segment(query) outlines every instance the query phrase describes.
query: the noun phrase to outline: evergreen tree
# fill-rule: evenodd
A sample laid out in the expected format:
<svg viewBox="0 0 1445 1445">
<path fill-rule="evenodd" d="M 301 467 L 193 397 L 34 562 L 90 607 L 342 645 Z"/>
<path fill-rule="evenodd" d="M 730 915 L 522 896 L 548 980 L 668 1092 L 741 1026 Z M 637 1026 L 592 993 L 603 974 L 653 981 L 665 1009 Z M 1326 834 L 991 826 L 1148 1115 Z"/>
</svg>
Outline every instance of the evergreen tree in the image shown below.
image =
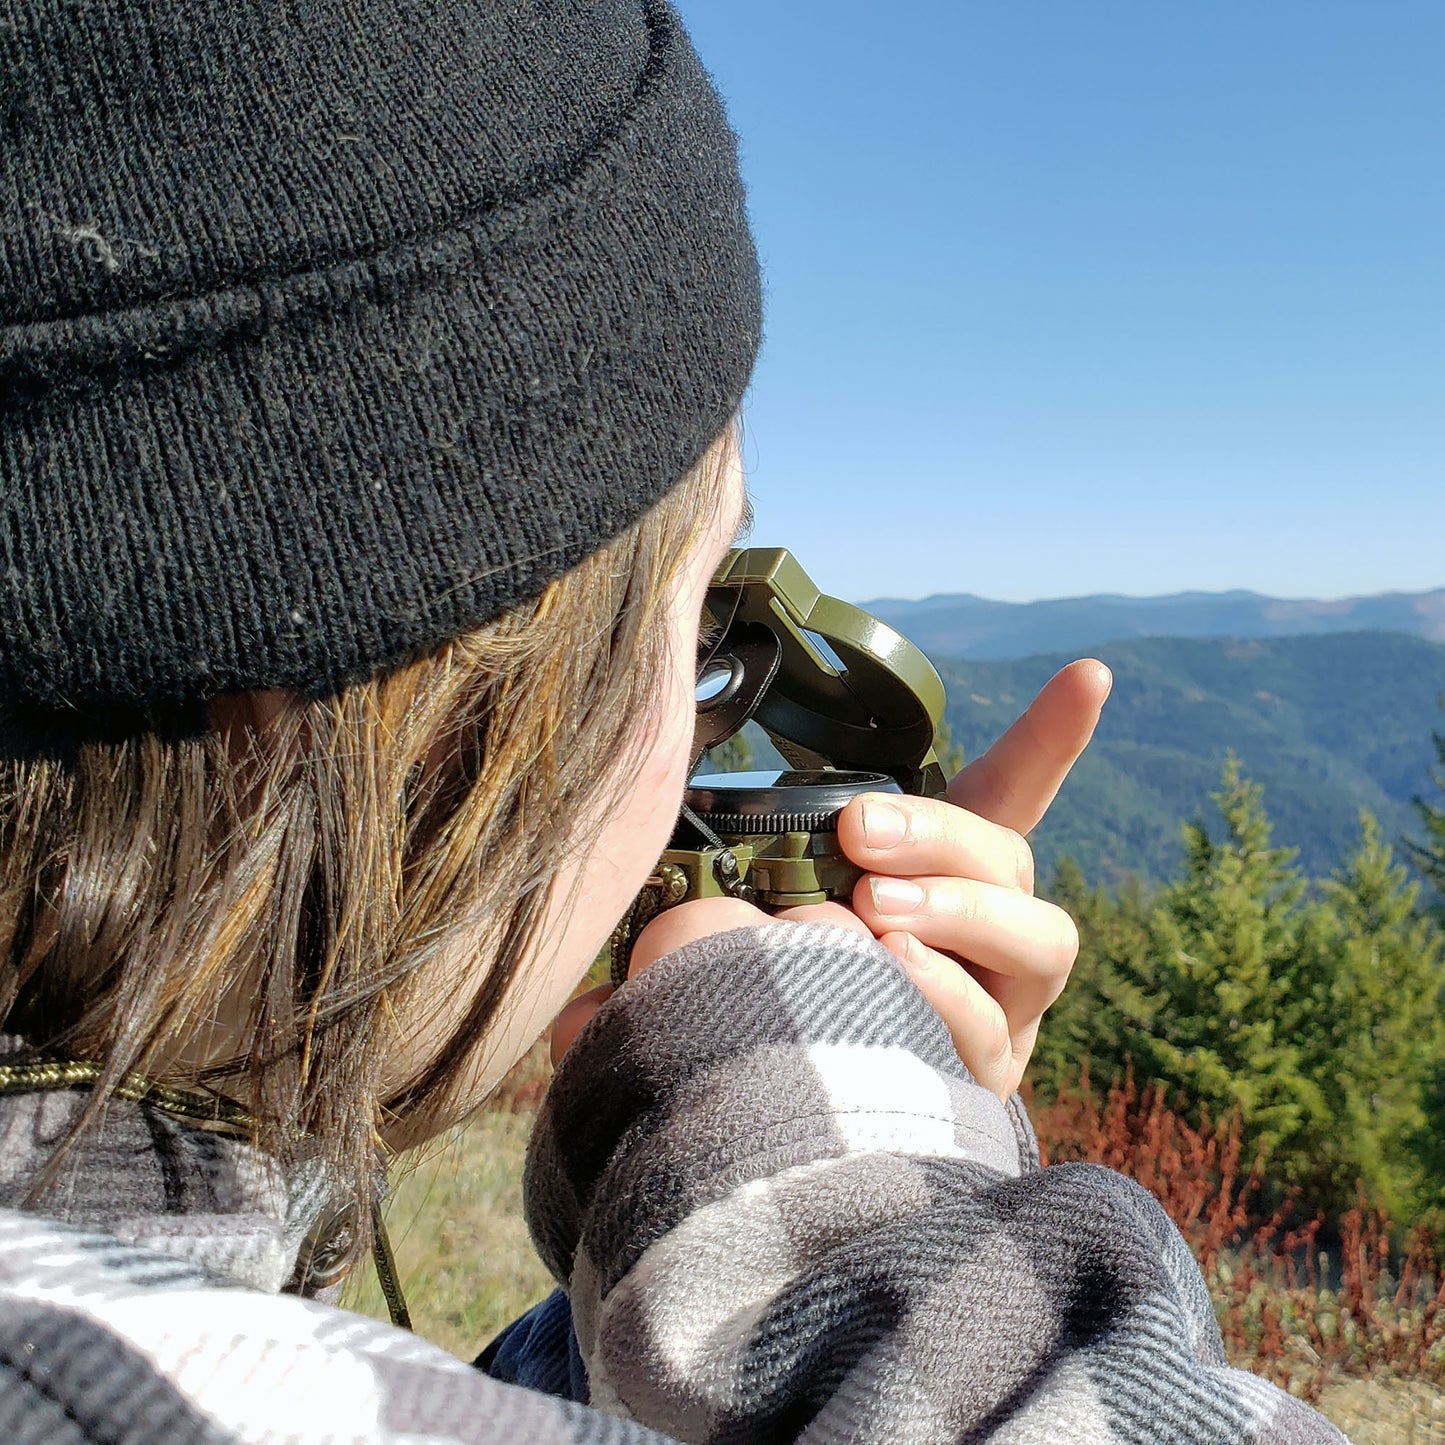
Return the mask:
<svg viewBox="0 0 1445 1445">
<path fill-rule="evenodd" d="M 1269 1182 L 1300 1189 L 1304 1209 L 1336 1217 L 1354 1203 L 1357 1181 L 1400 1222 L 1445 1205 L 1445 931 L 1418 907 L 1419 886 L 1383 839 L 1376 819 L 1363 813 L 1358 845 L 1333 877 L 1312 887 L 1298 874 L 1292 850 L 1274 847 L 1261 793 L 1231 757 L 1215 798 L 1225 823 L 1217 841 L 1201 823 L 1185 829 L 1186 865 L 1182 876 L 1153 896 L 1133 884 L 1116 894 L 1090 887 L 1072 860 L 1059 865 L 1050 894 L 1079 922 L 1082 949 L 1069 986 L 1043 1020 L 1031 1075 L 1044 1099 L 1077 1081 L 1084 1065 L 1101 1088 L 1133 1066 L 1136 1078 L 1164 1083 L 1186 1113 L 1240 1111 L 1248 1151 L 1262 1150 Z"/>
<path fill-rule="evenodd" d="M 1134 1038 L 1150 1012 L 1150 1002 L 1130 983 L 1130 975 L 1141 967 L 1150 945 L 1149 922 L 1155 902 L 1137 878 L 1130 878 L 1116 890 L 1089 886 L 1077 861 L 1067 857 L 1059 861 L 1046 895 L 1075 919 L 1080 935 L 1080 951 L 1067 987 L 1045 1015 L 1030 1068 L 1034 1089 L 1047 1100 L 1077 1083 L 1086 1069 L 1091 1082 L 1103 1088 L 1126 1073 L 1132 1062 Z"/>
<path fill-rule="evenodd" d="M 1293 850 L 1271 847 L 1271 825 L 1262 805 L 1262 789 L 1245 778 L 1233 755 L 1226 761 L 1220 791 L 1213 795 L 1225 822 L 1224 837 L 1217 843 L 1201 823 L 1185 828 L 1185 876 L 1166 889 L 1150 921 L 1150 947 L 1140 966 L 1122 969 L 1135 998 L 1141 1001 L 1133 1050 L 1139 1075 L 1172 1085 L 1195 1107 L 1216 1117 L 1238 1108 L 1250 1147 L 1264 1151 L 1271 1175 L 1292 1184 L 1302 1142 L 1325 1120 L 1325 1100 L 1305 1066 L 1299 1026 L 1308 1004 L 1298 986 L 1304 883 L 1293 866 Z"/>
<path fill-rule="evenodd" d="M 1321 898 L 1310 910 L 1299 974 L 1305 1066 L 1325 1097 L 1329 1123 L 1295 1174 L 1326 1207 L 1348 1207 L 1358 1182 L 1398 1220 L 1409 1220 L 1433 1201 L 1431 1184 L 1416 1144 L 1426 1127 L 1426 1095 L 1432 1075 L 1443 1059 L 1439 1005 L 1445 941 L 1435 921 L 1417 912 L 1419 885 L 1396 860 L 1374 817 L 1363 811 L 1359 845 L 1334 877 L 1320 884 Z"/>
<path fill-rule="evenodd" d="M 1432 1219 L 1438 1244 L 1445 1235 L 1445 1058 L 1438 1058 L 1424 1085 L 1421 1102 L 1424 1121 L 1420 1129 L 1410 1140 L 1411 1151 L 1417 1163 L 1424 1182 L 1421 1215 Z"/>
<path fill-rule="evenodd" d="M 1424 844 L 1410 843 L 1410 851 L 1414 860 L 1435 888 L 1440 912 L 1445 915 L 1445 807 L 1431 803 L 1418 794 L 1413 801 L 1426 830 Z M 1431 770 L 1430 777 L 1440 789 L 1445 790 L 1445 734 L 1438 733 L 1432 734 L 1439 767 Z M 1445 696 L 1440 703 L 1445 707 Z"/>
</svg>

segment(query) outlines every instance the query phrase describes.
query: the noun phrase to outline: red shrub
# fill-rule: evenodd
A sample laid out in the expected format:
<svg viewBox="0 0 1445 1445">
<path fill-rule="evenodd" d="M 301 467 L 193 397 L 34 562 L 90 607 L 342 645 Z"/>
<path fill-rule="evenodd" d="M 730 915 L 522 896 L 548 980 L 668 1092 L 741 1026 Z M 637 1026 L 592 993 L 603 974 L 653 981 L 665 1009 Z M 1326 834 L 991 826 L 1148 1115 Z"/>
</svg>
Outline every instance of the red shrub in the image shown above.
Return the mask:
<svg viewBox="0 0 1445 1445">
<path fill-rule="evenodd" d="M 1333 1377 L 1387 1372 L 1445 1383 L 1445 1283 L 1425 1226 L 1418 1226 L 1398 1249 L 1389 1219 L 1363 1197 L 1331 1231 L 1318 1218 L 1288 1228 L 1285 1209 L 1257 1217 L 1262 1175 L 1257 1161 L 1245 1172 L 1241 1166 L 1241 1131 L 1238 1116 L 1192 1125 L 1169 1105 L 1162 1087 L 1152 1083 L 1139 1090 L 1132 1078 L 1114 1082 L 1102 1099 L 1085 1074 L 1076 1089 L 1033 1111 L 1045 1163 L 1079 1160 L 1103 1164 L 1131 1176 L 1156 1196 L 1188 1242 L 1206 1276 L 1229 1359 L 1313 1400 Z M 1319 1243 L 1322 1236 L 1339 1240 L 1337 1258 Z"/>
<path fill-rule="evenodd" d="M 1207 1273 L 1223 1250 L 1238 1243 L 1253 1223 L 1250 1206 L 1261 1185 L 1257 1162 L 1246 1174 L 1241 1172 L 1242 1132 L 1237 1114 L 1215 1124 L 1205 1115 L 1197 1128 L 1169 1107 L 1164 1089 L 1153 1082 L 1139 1089 L 1131 1075 L 1112 1083 L 1102 1101 L 1091 1087 L 1086 1068 L 1078 1088 L 1033 1113 L 1045 1162 L 1084 1161 L 1099 1163 L 1129 1175 L 1156 1196 L 1184 1236 Z"/>
</svg>

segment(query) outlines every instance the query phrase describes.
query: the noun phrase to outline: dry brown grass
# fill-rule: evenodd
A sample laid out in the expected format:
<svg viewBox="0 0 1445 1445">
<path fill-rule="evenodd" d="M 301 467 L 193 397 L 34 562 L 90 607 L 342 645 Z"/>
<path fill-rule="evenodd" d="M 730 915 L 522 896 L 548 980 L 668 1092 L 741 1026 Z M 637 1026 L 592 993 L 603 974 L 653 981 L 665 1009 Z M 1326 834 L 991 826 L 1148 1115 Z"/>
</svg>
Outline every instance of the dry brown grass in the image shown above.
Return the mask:
<svg viewBox="0 0 1445 1445">
<path fill-rule="evenodd" d="M 521 1216 L 520 1180 L 531 1115 L 489 1110 L 476 1116 L 463 1131 L 447 1139 L 401 1179 L 387 1208 L 387 1224 L 414 1327 L 418 1333 L 464 1359 L 472 1359 L 500 1328 L 548 1294 L 555 1285 L 534 1252 Z M 387 1319 L 386 1306 L 369 1267 L 348 1291 L 347 1305 L 379 1319 Z"/>
<path fill-rule="evenodd" d="M 1316 1404 L 1356 1445 L 1445 1445 L 1445 1392 L 1424 1382 L 1392 1380 L 1371 1381 L 1349 1380 L 1327 1388 Z"/>
</svg>

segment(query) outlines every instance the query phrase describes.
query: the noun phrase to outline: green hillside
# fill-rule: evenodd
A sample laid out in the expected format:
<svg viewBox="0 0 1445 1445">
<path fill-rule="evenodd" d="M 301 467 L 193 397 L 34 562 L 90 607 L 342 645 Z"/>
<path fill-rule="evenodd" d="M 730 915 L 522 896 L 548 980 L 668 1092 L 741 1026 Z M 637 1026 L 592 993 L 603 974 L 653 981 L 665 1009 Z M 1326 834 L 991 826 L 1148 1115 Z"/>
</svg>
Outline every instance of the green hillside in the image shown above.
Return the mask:
<svg viewBox="0 0 1445 1445">
<path fill-rule="evenodd" d="M 1179 823 L 1205 813 L 1227 751 L 1238 753 L 1248 774 L 1263 784 L 1278 843 L 1299 847 L 1302 864 L 1313 873 L 1329 873 L 1356 835 L 1358 810 L 1366 806 L 1378 815 L 1388 839 L 1417 832 L 1409 797 L 1428 788 L 1432 730 L 1445 726 L 1437 701 L 1445 690 L 1445 645 L 1386 631 L 1256 640 L 1152 638 L 1103 645 L 1095 651 L 1115 671 L 1115 687 L 1094 744 L 1033 840 L 1043 869 L 1063 854 L 1074 854 L 1090 877 L 1105 882 L 1131 871 L 1156 879 L 1171 875 L 1180 859 Z M 1069 655 L 1059 653 L 1001 662 L 933 658 L 948 688 L 948 722 L 971 758 L 983 750 Z"/>
</svg>

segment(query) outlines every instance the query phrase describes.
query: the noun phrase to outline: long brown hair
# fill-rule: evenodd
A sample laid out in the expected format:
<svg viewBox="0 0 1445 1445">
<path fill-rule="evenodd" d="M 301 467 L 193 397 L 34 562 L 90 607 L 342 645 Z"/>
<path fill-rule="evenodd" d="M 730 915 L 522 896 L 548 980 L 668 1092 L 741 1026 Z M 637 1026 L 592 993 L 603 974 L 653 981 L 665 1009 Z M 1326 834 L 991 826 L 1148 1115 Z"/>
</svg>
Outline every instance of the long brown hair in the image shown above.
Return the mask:
<svg viewBox="0 0 1445 1445">
<path fill-rule="evenodd" d="M 619 779 L 668 666 L 666 616 L 680 564 L 722 504 L 722 478 L 737 442 L 732 429 L 636 524 L 526 604 L 418 660 L 319 700 L 280 696 L 263 724 L 240 723 L 177 739 L 152 732 L 80 745 L 69 762 L 35 759 L 0 766 L 0 1019 L 41 1057 L 96 1060 L 104 1068 L 77 1137 L 127 1072 L 241 1101 L 257 1117 L 257 1144 L 280 1159 L 320 1153 L 362 1202 L 375 1184 L 378 1130 L 388 1115 L 425 1127 L 449 1116 L 516 978 L 565 860 L 597 841 L 583 833 L 605 779 Z M 439 959 L 467 950 L 485 973 L 461 1020 L 386 1098 L 380 1086 L 402 1022 L 427 1009 Z"/>
</svg>

